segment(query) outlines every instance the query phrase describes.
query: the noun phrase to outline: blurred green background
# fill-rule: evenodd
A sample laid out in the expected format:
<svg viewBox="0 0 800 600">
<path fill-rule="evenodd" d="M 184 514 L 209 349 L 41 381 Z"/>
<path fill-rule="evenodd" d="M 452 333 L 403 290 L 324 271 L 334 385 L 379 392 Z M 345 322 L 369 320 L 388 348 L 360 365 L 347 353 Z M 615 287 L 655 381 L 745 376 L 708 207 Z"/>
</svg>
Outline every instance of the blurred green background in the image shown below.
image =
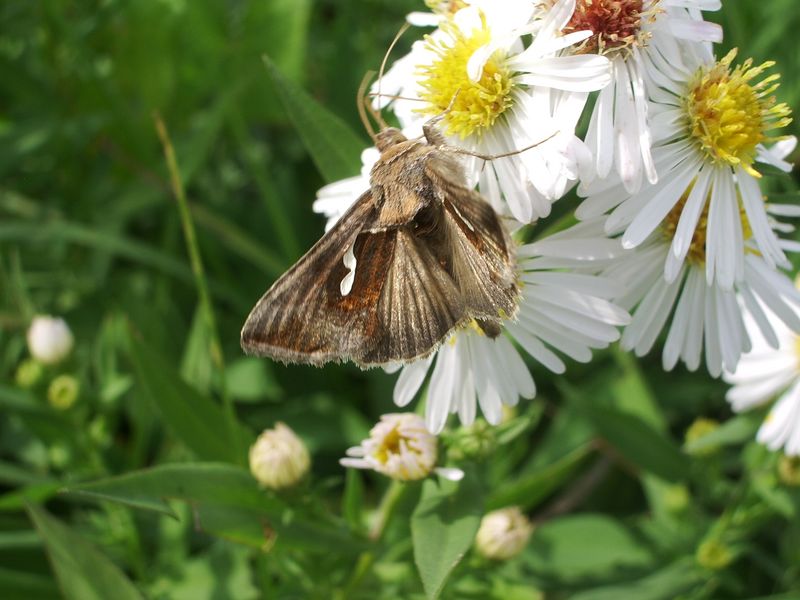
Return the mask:
<svg viewBox="0 0 800 600">
<path fill-rule="evenodd" d="M 368 145 L 356 112 L 355 92 L 366 70 L 375 70 L 408 11 L 425 9 L 417 1 L 253 0 L 6 0 L 0 4 L 0 537 L 0 595 L 4 598 L 106 598 L 103 576 L 116 583 L 115 563 L 147 598 L 363 598 L 423 596 L 411 560 L 408 521 L 418 489 L 407 494 L 394 527 L 377 549 L 363 550 L 365 511 L 377 503 L 387 484 L 376 477 L 345 474 L 337 462 L 346 447 L 359 441 L 381 413 L 390 412 L 393 377 L 342 365 L 318 369 L 282 366 L 241 356 L 239 328 L 259 295 L 320 236 L 324 222 L 310 211 L 316 190 L 325 182 L 280 100 L 303 89 L 353 130 L 325 175 L 354 175 L 360 167 L 357 138 Z M 452 598 L 537 598 L 541 589 L 551 598 L 799 598 L 798 493 L 778 482 L 778 458 L 750 442 L 763 414 L 745 417 L 683 453 L 684 433 L 697 417 L 728 420 L 723 385 L 701 374 L 663 373 L 656 353 L 638 363 L 609 350 L 588 365 L 572 365 L 565 381 L 532 365 L 540 392 L 537 400 L 520 407 L 515 435 L 493 440 L 496 455 L 477 466 L 488 506 L 521 503 L 532 515 L 590 470 L 605 465 L 603 482 L 579 507 L 582 514 L 544 524 L 521 560 L 498 568 L 469 558 L 444 593 Z M 174 503 L 181 519 L 56 493 L 64 487 L 158 465 L 221 461 L 242 465 L 252 435 L 282 419 L 308 443 L 314 462 L 312 481 L 300 497 L 274 501 L 281 522 L 325 523 L 342 538 L 313 528 L 266 553 L 257 542 L 230 533 L 253 529 L 228 522 L 241 498 L 221 502 L 218 527 L 198 528 L 187 503 Z M 723 50 L 738 45 L 741 58 L 775 59 L 783 76 L 778 98 L 800 108 L 800 54 L 792 38 L 800 28 L 800 13 L 794 0 L 735 0 L 707 17 L 725 26 Z M 76 348 L 69 360 L 26 391 L 14 379 L 26 353 L 24 329 L 38 313 L 62 315 L 75 333 Z M 171 136 L 195 227 L 216 327 L 210 327 L 196 285 L 154 115 L 160 115 Z M 77 404 L 65 411 L 47 404 L 47 382 L 60 372 L 76 376 L 81 386 Z M 777 179 L 774 191 L 797 196 L 797 174 Z M 26 501 L 45 505 L 69 530 L 33 508 L 26 514 Z M 711 560 L 698 549 L 710 539 L 725 560 Z M 651 428 L 664 446 L 643 459 Z M 404 54 L 418 30 L 403 37 L 393 55 Z M 279 74 L 271 76 L 261 56 L 268 56 Z M 230 423 L 231 406 L 245 434 Z M 121 586 L 113 597 L 137 597 Z M 164 494 L 142 490 L 149 503 Z M 216 330 L 222 355 L 214 355 Z"/>
</svg>

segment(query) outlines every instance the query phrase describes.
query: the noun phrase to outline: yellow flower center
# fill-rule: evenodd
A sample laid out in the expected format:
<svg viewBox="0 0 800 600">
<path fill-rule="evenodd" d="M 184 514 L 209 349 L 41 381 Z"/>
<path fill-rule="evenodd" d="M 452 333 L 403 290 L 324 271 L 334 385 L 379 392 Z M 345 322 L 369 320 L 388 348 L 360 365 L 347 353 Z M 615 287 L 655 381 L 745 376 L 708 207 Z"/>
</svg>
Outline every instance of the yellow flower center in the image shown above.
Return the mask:
<svg viewBox="0 0 800 600">
<path fill-rule="evenodd" d="M 688 250 L 686 260 L 691 264 L 697 266 L 704 265 L 706 260 L 706 239 L 711 190 L 709 190 L 702 213 L 699 218 Z M 674 239 L 683 210 L 694 185 L 694 181 L 686 190 L 680 199 L 668 214 L 662 224 L 662 232 L 665 238 L 670 242 Z M 742 203 L 739 199 L 739 215 L 742 227 L 743 239 L 748 241 L 752 236 L 752 231 Z"/>
<path fill-rule="evenodd" d="M 375 451 L 374 456 L 381 464 L 386 464 L 392 455 L 396 455 L 400 453 L 400 447 L 402 436 L 396 427 L 395 427 L 384 437 L 379 448 Z"/>
<path fill-rule="evenodd" d="M 484 23 L 467 35 L 454 24 L 442 23 L 441 29 L 450 37 L 451 45 L 444 40 L 437 41 L 429 36 L 426 40 L 427 47 L 437 56 L 432 63 L 418 67 L 419 83 L 422 89 L 421 98 L 428 103 L 427 107 L 420 110 L 423 114 L 438 115 L 445 113 L 443 121 L 445 132 L 449 135 L 459 135 L 462 139 L 474 133 L 480 133 L 493 125 L 499 116 L 512 105 L 511 91 L 513 86 L 510 70 L 505 66 L 503 53 L 498 51 L 486 61 L 481 78 L 475 82 L 470 80 L 467 73 L 467 63 L 474 52 L 490 40 L 490 32 Z"/>
<path fill-rule="evenodd" d="M 643 21 L 654 21 L 658 14 L 657 1 L 646 11 L 643 6 L 643 0 L 578 0 L 572 18 L 564 29 L 564 33 L 589 30 L 594 34 L 582 44 L 580 51 L 584 53 L 593 53 L 606 54 L 635 45 L 645 45 L 650 35 L 641 30 Z"/>
<path fill-rule="evenodd" d="M 767 132 L 784 127 L 791 122 L 791 111 L 785 103 L 778 104 L 772 94 L 779 86 L 779 74 L 770 75 L 755 84 L 753 80 L 775 64 L 772 60 L 753 67 L 751 58 L 731 70 L 731 63 L 737 55 L 736 48 L 710 68 L 701 68 L 690 82 L 683 102 L 688 124 L 688 132 L 712 162 L 734 166 L 740 166 L 752 176 L 761 177 L 753 167 L 758 144 L 777 141 L 779 137 L 768 137 Z"/>
</svg>

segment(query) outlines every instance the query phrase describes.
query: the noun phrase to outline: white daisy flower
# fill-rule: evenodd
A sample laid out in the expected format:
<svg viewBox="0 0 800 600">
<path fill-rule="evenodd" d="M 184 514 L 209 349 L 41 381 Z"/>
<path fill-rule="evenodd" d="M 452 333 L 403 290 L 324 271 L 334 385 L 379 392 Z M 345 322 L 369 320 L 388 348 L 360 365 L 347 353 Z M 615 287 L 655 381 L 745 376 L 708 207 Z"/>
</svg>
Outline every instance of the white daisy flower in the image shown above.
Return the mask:
<svg viewBox="0 0 800 600">
<path fill-rule="evenodd" d="M 777 338 L 759 307 L 763 304 L 774 310 L 787 325 L 800 332 L 800 321 L 794 313 L 795 307 L 800 307 L 800 294 L 785 275 L 771 266 L 755 249 L 746 215 L 743 209 L 734 217 L 743 234 L 746 251 L 742 265 L 742 272 L 731 290 L 707 281 L 705 274 L 707 228 L 711 222 L 708 207 L 698 217 L 698 223 L 690 242 L 686 260 L 668 277 L 664 277 L 664 264 L 673 264 L 673 239 L 680 225 L 685 196 L 666 218 L 660 229 L 652 234 L 645 243 L 626 254 L 603 273 L 624 283 L 626 292 L 614 300 L 633 315 L 631 324 L 624 331 L 621 342 L 623 348 L 642 356 L 650 351 L 662 330 L 667 326 L 668 332 L 663 351 L 663 368 L 670 371 L 681 359 L 689 370 L 696 370 L 703 359 L 710 374 L 716 378 L 723 370 L 734 371 L 742 354 L 751 350 L 750 337 L 746 329 L 737 297 L 757 318 L 767 338 L 776 344 Z M 796 206 L 768 207 L 777 214 L 800 215 Z M 795 242 L 782 242 L 784 249 L 795 250 Z M 773 221 L 775 228 L 783 226 Z"/>
<path fill-rule="evenodd" d="M 413 26 L 422 27 L 436 27 L 444 20 L 450 19 L 459 10 L 470 4 L 469 0 L 425 0 L 425 4 L 430 10 L 430 12 L 415 11 L 410 13 L 406 16 L 406 21 Z"/>
<path fill-rule="evenodd" d="M 770 138 L 770 132 L 790 123 L 790 109 L 771 95 L 777 87 L 778 74 L 757 80 L 773 62 L 755 66 L 748 60 L 735 68 L 731 66 L 736 53 L 732 52 L 718 62 L 705 61 L 692 47 L 687 47 L 685 64 L 677 61 L 666 65 L 666 58 L 657 53 L 650 55 L 664 61 L 663 70 L 672 74 L 659 80 L 658 100 L 652 104 L 654 133 L 657 140 L 653 152 L 655 163 L 662 177 L 658 183 L 631 195 L 618 180 L 597 181 L 578 190 L 587 197 L 575 212 L 579 218 L 593 218 L 614 208 L 606 224 L 607 231 L 624 230 L 622 241 L 626 249 L 641 245 L 680 206 L 677 222 L 665 271 L 668 281 L 675 281 L 692 245 L 693 235 L 703 214 L 707 214 L 708 235 L 703 234 L 707 284 L 717 282 L 724 290 L 731 290 L 736 279 L 742 277 L 745 266 L 745 235 L 739 213 L 745 216 L 752 235 L 752 245 L 770 268 L 789 266 L 768 218 L 758 181 L 761 176 L 754 166 L 757 160 L 788 171 L 789 165 L 777 154 L 786 147 L 767 149 L 765 144 L 779 138 Z"/>
<path fill-rule="evenodd" d="M 340 464 L 346 467 L 374 470 L 393 479 L 404 481 L 412 481 L 422 479 L 434 472 L 442 477 L 456 481 L 462 479 L 464 474 L 460 469 L 436 467 L 438 452 L 437 438 L 426 429 L 424 420 L 416 414 L 410 413 L 383 414 L 379 422 L 370 430 L 369 437 L 356 446 L 347 450 L 347 458 L 340 459 Z"/>
<path fill-rule="evenodd" d="M 746 312 L 745 325 L 752 341 L 752 350 L 743 356 L 735 371 L 724 373 L 724 380 L 733 386 L 728 390 L 726 397 L 735 411 L 740 412 L 762 405 L 779 396 L 757 434 L 757 440 L 773 451 L 783 449 L 787 455 L 800 455 L 800 336 L 785 324 L 784 320 L 764 305 L 758 303 L 756 312 Z M 763 335 L 765 321 L 775 336 Z M 792 313 L 795 319 L 800 319 L 800 311 L 795 307 Z"/>
<path fill-rule="evenodd" d="M 620 254 L 620 243 L 604 236 L 601 222 L 580 224 L 534 243 L 521 246 L 517 254 L 518 273 L 522 289 L 517 315 L 505 321 L 500 333 L 491 338 L 478 324 L 453 332 L 432 356 L 404 366 L 394 388 L 394 401 L 399 406 L 405 406 L 413 399 L 430 373 L 427 395 L 425 421 L 430 431 L 437 433 L 443 429 L 449 414 L 457 413 L 462 423 L 468 426 L 475 420 L 478 404 L 487 422 L 499 424 L 503 416 L 503 406 L 515 406 L 520 398 L 533 398 L 536 393 L 535 383 L 512 339 L 535 360 L 553 372 L 562 374 L 567 367 L 554 349 L 579 362 L 589 362 L 592 349 L 604 348 L 619 338 L 618 326 L 629 323 L 629 314 L 608 300 L 618 292 L 618 284 L 612 279 L 582 272 L 590 268 L 600 268 Z"/>
<path fill-rule="evenodd" d="M 606 55 L 612 63 L 612 84 L 602 89 L 595 104 L 585 140 L 593 154 L 596 174 L 603 179 L 614 169 L 629 194 L 638 191 L 645 177 L 652 184 L 659 178 L 651 152 L 651 138 L 647 98 L 654 85 L 660 85 L 660 70 L 671 64 L 680 64 L 682 48 L 692 42 L 719 42 L 723 38 L 720 26 L 702 20 L 701 10 L 714 11 L 720 8 L 720 0 L 578 0 L 572 16 L 564 32 L 589 30 L 593 33 L 576 52 Z"/>
<path fill-rule="evenodd" d="M 591 171 L 591 154 L 573 133 L 590 91 L 599 89 L 610 81 L 610 62 L 602 56 L 560 56 L 561 51 L 586 39 L 590 32 L 561 35 L 574 9 L 575 0 L 561 0 L 540 20 L 533 20 L 536 4 L 521 0 L 494 1 L 475 1 L 457 12 L 422 43 L 415 44 L 410 54 L 401 59 L 406 81 L 399 83 L 396 70 L 382 93 L 389 89 L 402 98 L 392 102 L 393 111 L 404 127 L 418 124 L 431 117 L 442 116 L 442 129 L 451 144 L 480 155 L 497 155 L 533 147 L 517 154 L 487 162 L 475 158 L 468 170 L 484 195 L 499 212 L 509 213 L 523 223 L 549 215 L 551 206 L 579 177 Z M 526 49 L 519 38 L 534 33 L 532 41 Z M 415 73 L 407 74 L 410 62 L 417 66 Z"/>
<path fill-rule="evenodd" d="M 325 229 L 329 230 L 358 198 L 361 194 L 370 189 L 370 172 L 380 156 L 380 152 L 373 146 L 364 150 L 361 155 L 362 167 L 359 175 L 337 181 L 326 185 L 319 189 L 317 193 L 317 198 L 312 205 L 312 211 L 321 214 L 327 219 Z"/>
</svg>

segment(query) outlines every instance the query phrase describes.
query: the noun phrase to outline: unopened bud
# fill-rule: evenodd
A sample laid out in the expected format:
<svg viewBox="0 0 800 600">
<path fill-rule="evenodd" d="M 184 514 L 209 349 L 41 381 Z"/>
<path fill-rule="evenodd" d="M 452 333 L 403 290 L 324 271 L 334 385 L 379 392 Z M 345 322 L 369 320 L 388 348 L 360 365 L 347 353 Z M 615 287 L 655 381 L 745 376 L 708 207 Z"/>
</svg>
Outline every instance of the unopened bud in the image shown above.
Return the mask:
<svg viewBox="0 0 800 600">
<path fill-rule="evenodd" d="M 15 379 L 18 386 L 24 389 L 27 389 L 33 387 L 40 380 L 43 373 L 43 369 L 41 363 L 33 359 L 25 359 L 18 367 L 15 375 Z"/>
<path fill-rule="evenodd" d="M 696 554 L 696 561 L 703 567 L 710 570 L 721 570 L 728 566 L 734 559 L 734 555 L 730 548 L 714 537 L 703 541 L 697 549 Z"/>
<path fill-rule="evenodd" d="M 57 469 L 63 469 L 68 465 L 72 458 L 72 452 L 70 448 L 64 444 L 56 443 L 48 448 L 48 456 L 50 464 Z"/>
<path fill-rule="evenodd" d="M 40 315 L 34 318 L 27 332 L 27 341 L 30 353 L 33 358 L 44 364 L 56 364 L 68 356 L 72 349 L 74 342 L 73 336 L 65 321 L 60 318 Z"/>
<path fill-rule="evenodd" d="M 696 444 L 700 440 L 718 429 L 720 425 L 718 421 L 706 418 L 698 418 L 690 425 L 685 434 L 685 445 L 688 452 L 698 456 L 708 456 L 717 452 L 720 448 L 715 444 Z M 695 444 L 698 447 L 694 448 Z"/>
<path fill-rule="evenodd" d="M 800 457 L 796 456 L 781 455 L 777 467 L 779 480 L 785 485 L 795 487 L 800 486 Z"/>
<path fill-rule="evenodd" d="M 459 429 L 451 436 L 447 455 L 454 460 L 473 459 L 482 459 L 492 454 L 496 447 L 496 428 L 490 425 L 484 419 L 477 419 L 474 423 Z"/>
<path fill-rule="evenodd" d="M 52 380 L 49 386 L 47 395 L 48 401 L 52 407 L 58 410 L 67 410 L 75 404 L 79 394 L 79 384 L 77 379 L 71 375 L 64 374 L 58 376 Z"/>
<path fill-rule="evenodd" d="M 279 421 L 273 429 L 267 429 L 258 438 L 250 449 L 249 456 L 250 471 L 254 477 L 262 486 L 273 489 L 282 489 L 290 487 L 299 482 L 306 474 L 310 467 L 310 456 L 305 445 L 289 427 Z"/>
<path fill-rule="evenodd" d="M 526 546 L 534 530 L 534 526 L 518 507 L 508 507 L 503 509 L 492 511 L 482 518 L 476 538 L 476 549 L 484 557 L 493 560 L 507 560 L 519 554 Z"/>
<path fill-rule="evenodd" d="M 690 506 L 691 498 L 689 491 L 685 485 L 681 484 L 671 484 L 664 491 L 664 503 L 668 511 L 672 513 L 680 513 L 684 511 Z"/>
</svg>

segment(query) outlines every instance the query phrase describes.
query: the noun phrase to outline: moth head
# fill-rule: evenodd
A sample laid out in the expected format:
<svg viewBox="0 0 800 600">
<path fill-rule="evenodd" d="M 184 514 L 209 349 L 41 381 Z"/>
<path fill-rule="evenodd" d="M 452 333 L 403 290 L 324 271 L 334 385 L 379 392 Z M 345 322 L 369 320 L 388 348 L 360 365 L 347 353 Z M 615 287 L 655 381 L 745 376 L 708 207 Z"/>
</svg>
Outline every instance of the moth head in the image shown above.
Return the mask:
<svg viewBox="0 0 800 600">
<path fill-rule="evenodd" d="M 386 127 L 376 134 L 376 146 L 379 151 L 383 152 L 389 148 L 399 143 L 407 141 L 407 139 L 398 128 L 391 127 Z"/>
</svg>

